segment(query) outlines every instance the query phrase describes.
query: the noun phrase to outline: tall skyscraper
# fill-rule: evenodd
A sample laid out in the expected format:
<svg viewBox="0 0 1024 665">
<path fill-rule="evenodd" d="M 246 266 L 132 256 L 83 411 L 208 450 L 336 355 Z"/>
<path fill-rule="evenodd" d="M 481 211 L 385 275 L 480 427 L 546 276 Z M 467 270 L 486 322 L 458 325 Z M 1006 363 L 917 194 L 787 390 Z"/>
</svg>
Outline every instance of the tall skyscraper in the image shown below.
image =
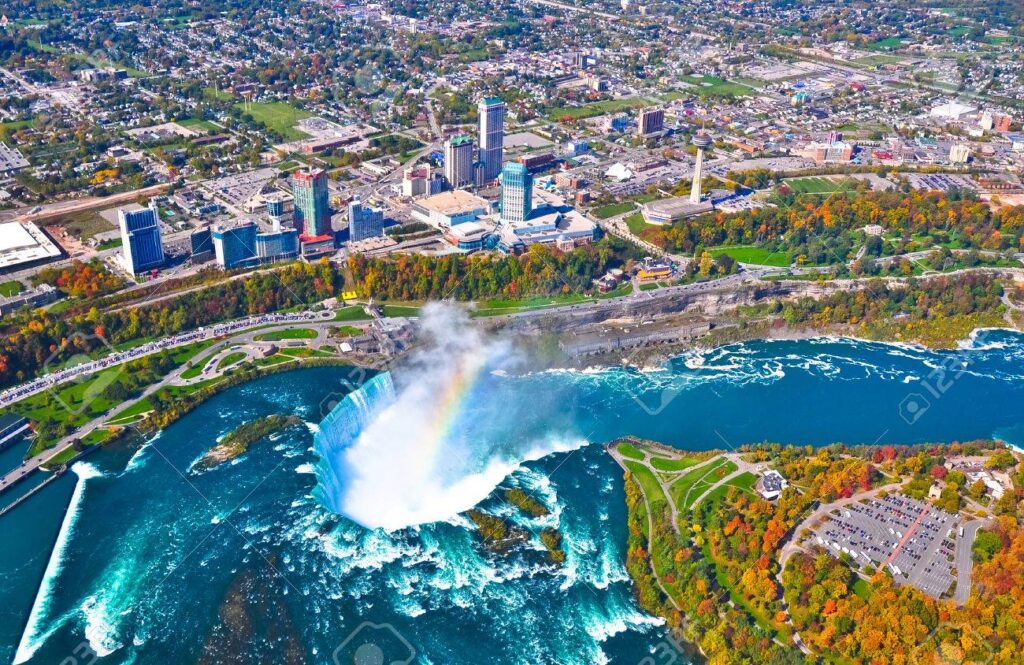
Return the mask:
<svg viewBox="0 0 1024 665">
<path fill-rule="evenodd" d="M 357 198 L 350 202 L 348 209 L 349 215 L 349 240 L 353 242 L 382 235 L 384 230 L 384 219 L 383 210 L 365 206 Z"/>
<path fill-rule="evenodd" d="M 299 250 L 298 232 L 294 229 L 283 229 L 276 222 L 270 231 L 261 231 L 252 219 L 230 224 L 217 224 L 210 229 L 216 260 L 225 269 L 251 266 L 297 257 Z"/>
<path fill-rule="evenodd" d="M 652 136 L 661 133 L 664 129 L 664 110 L 660 108 L 656 108 L 652 107 L 641 111 L 638 120 L 638 134 L 642 137 Z"/>
<path fill-rule="evenodd" d="M 701 130 L 693 136 L 692 143 L 697 147 L 697 152 L 691 191 L 689 199 L 691 203 L 696 204 L 700 203 L 702 196 L 702 170 L 704 150 L 712 144 L 712 139 L 705 131 Z"/>
<path fill-rule="evenodd" d="M 118 214 L 123 250 L 123 259 L 125 267 L 133 273 L 137 274 L 162 265 L 165 260 L 159 223 L 158 210 L 151 202 L 150 207 L 135 211 L 118 210 Z"/>
<path fill-rule="evenodd" d="M 504 123 L 506 108 L 504 102 L 496 97 L 483 97 L 478 104 L 480 161 L 484 164 L 483 173 L 484 179 L 489 182 L 498 176 L 502 168 L 503 154 Z"/>
<path fill-rule="evenodd" d="M 516 162 L 510 162 L 505 164 L 501 174 L 501 221 L 513 223 L 524 221 L 529 218 L 532 212 L 532 192 L 533 178 L 526 167 Z"/>
<path fill-rule="evenodd" d="M 456 189 L 473 185 L 474 181 L 474 147 L 473 139 L 467 135 L 451 137 L 445 145 L 445 162 L 444 166 L 445 176 L 452 188 Z"/>
<path fill-rule="evenodd" d="M 307 171 L 298 171 L 292 175 L 293 187 L 295 228 L 300 231 L 303 238 L 314 238 L 331 235 L 331 221 L 328 203 L 328 185 L 326 172 L 321 169 L 312 169 Z"/>
</svg>

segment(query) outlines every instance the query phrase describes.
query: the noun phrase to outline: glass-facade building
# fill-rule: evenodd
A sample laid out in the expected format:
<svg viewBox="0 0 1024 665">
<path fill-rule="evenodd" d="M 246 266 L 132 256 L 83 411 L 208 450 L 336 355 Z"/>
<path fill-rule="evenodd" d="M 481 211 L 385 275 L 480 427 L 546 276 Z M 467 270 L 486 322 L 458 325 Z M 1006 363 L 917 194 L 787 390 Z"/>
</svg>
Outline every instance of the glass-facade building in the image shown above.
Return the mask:
<svg viewBox="0 0 1024 665">
<path fill-rule="evenodd" d="M 382 235 L 384 231 L 384 217 L 383 210 L 364 205 L 358 200 L 353 200 L 348 206 L 349 218 L 349 239 L 353 242 Z"/>
<path fill-rule="evenodd" d="M 326 172 L 320 168 L 307 171 L 299 171 L 292 175 L 294 203 L 294 214 L 295 228 L 301 230 L 301 235 L 305 238 L 314 238 L 331 234 L 331 221 L 328 200 L 328 184 Z"/>
<path fill-rule="evenodd" d="M 529 218 L 532 212 L 532 189 L 533 179 L 527 168 L 521 164 L 514 162 L 508 162 L 504 167 L 501 173 L 501 221 L 511 223 L 522 222 Z"/>
<path fill-rule="evenodd" d="M 479 132 L 479 160 L 482 164 L 482 177 L 484 181 L 488 182 L 498 177 L 502 167 L 503 155 L 504 124 L 506 109 L 504 102 L 496 97 L 483 97 L 478 104 Z"/>
<path fill-rule="evenodd" d="M 157 209 L 152 206 L 141 210 L 133 211 L 118 210 L 124 264 L 127 269 L 136 274 L 161 266 L 165 261 Z"/>
<path fill-rule="evenodd" d="M 297 257 L 299 250 L 298 232 L 294 229 L 277 229 L 267 232 L 260 232 L 255 222 L 249 221 L 233 225 L 215 225 L 211 233 L 217 263 L 226 269 L 242 268 Z"/>
</svg>

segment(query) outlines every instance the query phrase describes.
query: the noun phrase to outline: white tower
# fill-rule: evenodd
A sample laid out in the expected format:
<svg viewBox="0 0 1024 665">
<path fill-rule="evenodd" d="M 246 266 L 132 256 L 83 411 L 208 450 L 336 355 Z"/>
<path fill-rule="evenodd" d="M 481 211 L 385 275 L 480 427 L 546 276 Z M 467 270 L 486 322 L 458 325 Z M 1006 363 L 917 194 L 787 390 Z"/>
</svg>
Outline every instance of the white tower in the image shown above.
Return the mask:
<svg viewBox="0 0 1024 665">
<path fill-rule="evenodd" d="M 701 192 L 702 188 L 702 167 L 704 152 L 705 148 L 709 147 L 712 143 L 711 137 L 702 129 L 695 134 L 692 140 L 693 145 L 697 146 L 697 152 L 691 191 L 689 199 L 691 203 L 696 204 L 700 203 L 702 196 Z"/>
</svg>

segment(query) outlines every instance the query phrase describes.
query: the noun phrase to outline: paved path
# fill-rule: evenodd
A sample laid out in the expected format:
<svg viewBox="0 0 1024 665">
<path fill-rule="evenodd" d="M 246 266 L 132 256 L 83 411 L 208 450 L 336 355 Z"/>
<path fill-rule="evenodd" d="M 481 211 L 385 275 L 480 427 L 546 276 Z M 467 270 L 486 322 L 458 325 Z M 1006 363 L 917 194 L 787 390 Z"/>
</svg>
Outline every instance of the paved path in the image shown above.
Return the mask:
<svg viewBox="0 0 1024 665">
<path fill-rule="evenodd" d="M 118 415 L 167 385 L 186 385 L 197 381 L 181 379 L 181 375 L 189 369 L 189 363 L 186 363 L 166 375 L 159 381 L 149 386 L 138 396 L 119 405 L 113 410 L 90 421 L 43 452 L 26 460 L 19 466 L 0 477 L 0 493 L 30 475 L 56 456 L 73 446 L 76 440 L 83 439 L 94 431 L 105 426 L 112 420 L 117 420 Z M 219 357 L 232 346 L 250 342 L 255 336 L 276 330 L 286 330 L 298 327 L 310 327 L 318 330 L 318 338 L 303 341 L 318 343 L 325 339 L 326 328 L 338 325 L 333 319 L 326 321 L 305 321 L 299 322 L 289 321 L 266 327 L 260 326 L 258 330 L 242 330 L 218 342 L 202 352 L 207 359 L 212 351 Z M 211 374 L 202 375 L 201 380 L 208 380 L 219 375 L 231 367 L 226 367 Z"/>
<path fill-rule="evenodd" d="M 745 473 L 751 473 L 755 475 L 762 473 L 767 469 L 767 465 L 763 463 L 753 464 L 745 461 L 737 454 L 729 454 L 722 456 L 737 465 L 737 469 L 711 485 L 690 504 L 689 510 L 692 512 L 705 497 L 719 486 L 726 484 Z M 684 498 L 684 504 L 688 499 L 689 491 L 685 500 Z"/>
<path fill-rule="evenodd" d="M 649 500 L 638 481 L 637 484 L 645 504 L 647 519 L 647 548 L 648 556 L 652 557 L 653 547 L 653 520 Z M 651 571 L 660 590 L 677 611 L 682 611 L 676 600 L 665 588 L 651 559 L 649 561 Z M 630 472 L 630 469 L 626 466 L 624 457 L 620 453 L 617 447 L 613 446 L 608 449 L 613 458 L 625 471 Z M 648 464 L 649 455 L 645 452 L 645 460 L 640 463 Z M 673 516 L 673 523 L 678 533 L 678 524 Z M 670 505 L 673 503 L 666 491 L 666 496 Z M 665 492 L 664 485 L 661 486 Z"/>
<path fill-rule="evenodd" d="M 986 519 L 975 519 L 962 524 L 963 536 L 959 536 L 956 542 L 955 559 L 957 574 L 956 588 L 953 597 L 957 605 L 962 605 L 968 600 L 972 586 L 973 552 L 973 547 L 978 531 L 990 522 Z"/>
</svg>

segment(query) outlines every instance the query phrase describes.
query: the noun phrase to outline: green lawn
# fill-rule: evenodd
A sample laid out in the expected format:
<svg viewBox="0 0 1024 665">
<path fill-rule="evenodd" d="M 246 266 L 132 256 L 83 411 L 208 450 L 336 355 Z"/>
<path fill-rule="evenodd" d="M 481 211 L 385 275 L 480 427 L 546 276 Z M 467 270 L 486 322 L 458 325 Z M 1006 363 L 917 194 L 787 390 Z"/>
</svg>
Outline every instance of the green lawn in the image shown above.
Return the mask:
<svg viewBox="0 0 1024 665">
<path fill-rule="evenodd" d="M 257 122 L 261 122 L 271 129 L 278 132 L 287 140 L 300 140 L 309 137 L 306 133 L 294 128 L 298 121 L 311 116 L 311 114 L 296 108 L 284 102 L 257 102 L 246 105 L 239 103 L 235 105 L 237 109 L 252 116 Z"/>
<path fill-rule="evenodd" d="M 606 219 L 632 211 L 636 207 L 632 201 L 625 201 L 623 202 L 610 204 L 596 208 L 593 212 L 594 216 L 600 219 Z"/>
<path fill-rule="evenodd" d="M 651 465 L 656 469 L 662 471 L 680 471 L 696 464 L 699 461 L 691 458 L 685 458 L 671 459 L 659 457 L 651 457 Z"/>
<path fill-rule="evenodd" d="M 199 131 L 213 132 L 217 132 L 221 130 L 219 126 L 207 120 L 196 118 L 190 118 L 176 121 L 181 126 Z"/>
<path fill-rule="evenodd" d="M 901 47 L 903 44 L 902 40 L 898 37 L 890 37 L 878 40 L 868 45 L 868 48 L 872 50 L 895 50 Z"/>
<path fill-rule="evenodd" d="M 217 369 L 220 370 L 236 363 L 245 358 L 247 354 L 241 351 L 237 351 L 228 354 L 219 361 L 217 365 Z"/>
<path fill-rule="evenodd" d="M 828 178 L 818 177 L 806 177 L 787 180 L 783 183 L 792 191 L 797 194 L 812 194 L 831 193 L 843 191 L 853 191 L 857 184 L 855 179 L 849 178 L 836 180 Z"/>
<path fill-rule="evenodd" d="M 879 66 L 887 64 L 898 64 L 904 61 L 903 57 L 883 54 L 877 54 L 855 59 L 851 61 L 853 64 L 865 66 Z"/>
<path fill-rule="evenodd" d="M 751 246 L 733 246 L 708 249 L 712 256 L 728 255 L 738 262 L 743 263 L 776 267 L 785 267 L 791 265 L 791 256 L 785 252 L 772 252 L 762 248 Z"/>
<path fill-rule="evenodd" d="M 717 465 L 703 477 L 698 479 L 692 486 L 689 496 L 685 497 L 685 505 L 679 506 L 684 509 L 689 509 L 700 496 L 723 478 L 736 471 L 738 467 L 733 461 L 727 461 L 723 464 Z M 727 489 L 723 486 L 715 489 L 724 493 Z"/>
<path fill-rule="evenodd" d="M 626 460 L 624 464 L 634 476 L 641 487 L 648 500 L 652 514 L 660 514 L 664 508 L 667 500 L 661 489 L 660 483 L 650 468 L 640 462 Z"/>
<path fill-rule="evenodd" d="M 620 443 L 617 448 L 621 455 L 625 457 L 638 460 L 642 460 L 645 456 L 644 453 L 634 446 L 628 443 Z"/>
<path fill-rule="evenodd" d="M 365 311 L 362 305 L 352 305 L 336 310 L 334 320 L 337 321 L 360 321 L 367 320 L 371 318 Z"/>
<path fill-rule="evenodd" d="M 642 213 L 638 212 L 625 218 L 624 221 L 631 233 L 639 236 L 645 230 L 652 226 L 645 221 Z"/>
<path fill-rule="evenodd" d="M 421 307 L 415 306 L 391 305 L 384 305 L 383 308 L 385 317 L 418 317 L 420 312 Z"/>
<path fill-rule="evenodd" d="M 549 111 L 548 116 L 555 121 L 583 119 L 611 113 L 615 113 L 632 108 L 640 108 L 650 105 L 650 100 L 638 97 L 600 101 L 576 107 L 555 107 Z"/>
<path fill-rule="evenodd" d="M 872 594 L 872 589 L 870 583 L 863 579 L 858 577 L 853 584 L 853 592 L 864 600 L 869 601 Z"/>
<path fill-rule="evenodd" d="M 293 329 L 280 330 L 274 331 L 259 335 L 255 339 L 259 341 L 305 340 L 306 339 L 314 339 L 317 335 L 317 331 L 309 328 L 291 328 Z"/>
<path fill-rule="evenodd" d="M 692 487 L 706 474 L 720 467 L 726 462 L 726 458 L 720 458 L 704 466 L 690 471 L 668 486 L 673 500 L 679 508 L 683 508 L 683 501 L 687 494 L 688 490 Z M 695 499 L 697 494 L 690 497 Z"/>
<path fill-rule="evenodd" d="M 19 294 L 25 289 L 22 283 L 16 280 L 11 280 L 0 283 L 0 296 L 7 297 Z"/>
<path fill-rule="evenodd" d="M 694 86 L 696 94 L 703 97 L 726 96 L 742 96 L 751 94 L 755 91 L 750 87 L 713 76 L 681 76 L 681 80 Z"/>
</svg>

